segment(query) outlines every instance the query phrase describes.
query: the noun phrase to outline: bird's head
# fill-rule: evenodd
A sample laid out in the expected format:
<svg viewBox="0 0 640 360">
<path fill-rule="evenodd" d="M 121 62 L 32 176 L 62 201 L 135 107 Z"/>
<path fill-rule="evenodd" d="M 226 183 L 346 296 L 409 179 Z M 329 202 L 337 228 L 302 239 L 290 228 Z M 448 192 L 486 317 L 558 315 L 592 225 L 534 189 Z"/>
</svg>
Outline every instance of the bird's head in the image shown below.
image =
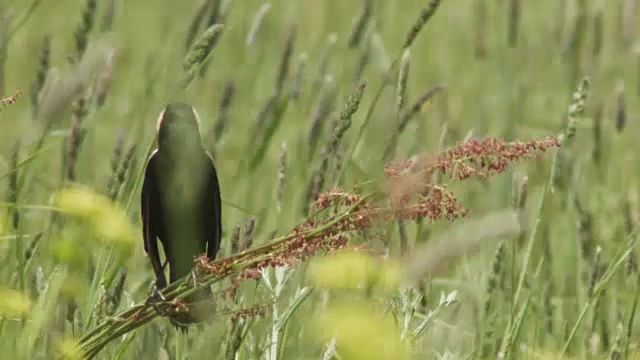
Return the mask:
<svg viewBox="0 0 640 360">
<path fill-rule="evenodd" d="M 200 120 L 196 111 L 191 105 L 183 103 L 169 103 L 161 112 L 157 120 L 158 144 L 159 151 L 166 150 L 169 152 L 201 145 L 200 128 Z"/>
</svg>

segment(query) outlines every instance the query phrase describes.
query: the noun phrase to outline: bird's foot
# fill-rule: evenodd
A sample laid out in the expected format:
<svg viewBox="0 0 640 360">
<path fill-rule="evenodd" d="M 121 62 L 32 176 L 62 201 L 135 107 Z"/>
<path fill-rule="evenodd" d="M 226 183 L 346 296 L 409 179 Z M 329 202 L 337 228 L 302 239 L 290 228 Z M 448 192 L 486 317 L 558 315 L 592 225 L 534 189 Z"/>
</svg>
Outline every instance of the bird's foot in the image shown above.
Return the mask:
<svg viewBox="0 0 640 360">
<path fill-rule="evenodd" d="M 166 299 L 162 294 L 157 286 L 154 286 L 150 297 L 153 301 L 158 302 L 166 302 Z"/>
<path fill-rule="evenodd" d="M 167 301 L 160 291 L 158 287 L 154 285 L 151 293 L 147 299 L 145 303 L 146 306 L 152 306 L 159 315 L 164 317 L 168 316 L 168 311 L 158 306 L 163 304 L 166 305 Z"/>
</svg>

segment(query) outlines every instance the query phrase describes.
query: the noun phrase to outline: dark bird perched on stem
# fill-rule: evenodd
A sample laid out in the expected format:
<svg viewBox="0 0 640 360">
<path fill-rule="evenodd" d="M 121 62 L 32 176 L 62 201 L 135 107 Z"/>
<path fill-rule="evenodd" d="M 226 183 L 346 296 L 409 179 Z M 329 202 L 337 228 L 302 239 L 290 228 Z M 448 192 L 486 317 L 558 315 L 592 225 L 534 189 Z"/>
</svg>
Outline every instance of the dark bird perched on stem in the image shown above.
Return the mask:
<svg viewBox="0 0 640 360">
<path fill-rule="evenodd" d="M 222 234 L 221 223 L 221 198 L 217 174 L 213 160 L 202 144 L 199 128 L 199 118 L 193 106 L 182 103 L 169 103 L 159 115 L 157 126 L 157 149 L 153 151 L 146 165 L 141 197 L 141 208 L 143 227 L 144 249 L 150 259 L 156 277 L 155 292 L 156 298 L 167 285 L 164 269 L 168 262 L 170 269 L 169 281 L 173 282 L 190 274 L 194 266 L 194 258 L 203 253 L 210 259 L 214 260 L 219 249 Z M 200 306 L 196 305 L 211 303 L 213 294 L 209 288 L 205 288 L 184 299 L 189 305 L 189 312 L 176 314 L 169 317 L 173 325 L 185 331 L 187 325 L 201 322 L 210 317 L 212 307 Z M 158 238 L 162 244 L 167 261 L 162 266 L 158 246 Z"/>
</svg>

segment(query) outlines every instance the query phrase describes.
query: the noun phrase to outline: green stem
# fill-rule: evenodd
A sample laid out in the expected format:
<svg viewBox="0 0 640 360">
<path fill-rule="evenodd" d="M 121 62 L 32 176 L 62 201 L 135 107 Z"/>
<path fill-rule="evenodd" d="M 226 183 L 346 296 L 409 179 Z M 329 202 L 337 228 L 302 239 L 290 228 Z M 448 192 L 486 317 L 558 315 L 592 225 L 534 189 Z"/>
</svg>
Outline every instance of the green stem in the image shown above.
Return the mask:
<svg viewBox="0 0 640 360">
<path fill-rule="evenodd" d="M 220 272 L 205 275 L 196 287 L 188 276 L 167 286 L 163 292 L 163 296 L 169 301 L 186 297 L 202 288 L 207 287 L 226 278 L 274 257 L 289 250 L 281 245 L 289 240 L 299 237 L 311 238 L 326 231 L 354 213 L 355 209 L 363 203 L 368 197 L 365 196 L 356 202 L 342 213 L 321 226 L 295 234 L 284 236 L 268 244 L 246 252 L 241 253 L 232 257 L 223 258 L 213 262 L 211 266 L 220 265 Z M 80 346 L 84 351 L 88 358 L 95 356 L 104 346 L 114 339 L 145 324 L 158 316 L 153 307 L 145 305 L 137 305 L 118 314 L 113 318 L 117 319 L 99 325 L 80 339 Z"/>
</svg>

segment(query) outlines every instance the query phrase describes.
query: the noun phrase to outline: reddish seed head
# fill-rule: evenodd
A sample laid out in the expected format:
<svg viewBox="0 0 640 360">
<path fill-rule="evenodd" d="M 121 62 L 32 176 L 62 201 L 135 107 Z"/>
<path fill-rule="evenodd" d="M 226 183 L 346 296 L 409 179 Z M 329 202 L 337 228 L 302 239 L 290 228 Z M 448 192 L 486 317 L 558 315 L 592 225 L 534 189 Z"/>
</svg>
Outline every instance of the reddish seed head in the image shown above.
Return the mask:
<svg viewBox="0 0 640 360">
<path fill-rule="evenodd" d="M 444 185 L 433 183 L 433 174 L 441 173 L 455 180 L 463 180 L 473 177 L 487 177 L 503 171 L 512 163 L 534 157 L 540 152 L 559 145 L 555 137 L 525 142 L 507 142 L 497 139 L 471 140 L 461 143 L 437 156 L 424 156 L 420 159 L 390 164 L 384 169 L 388 181 L 387 196 L 376 201 L 371 197 L 367 198 L 338 189 L 320 194 L 312 206 L 312 215 L 304 222 L 294 227 L 286 239 L 254 252 L 249 251 L 210 263 L 205 255 L 196 259 L 197 275 L 215 274 L 222 278 L 232 272 L 242 262 L 243 270 L 235 276 L 231 284 L 224 293 L 234 297 L 241 279 L 260 279 L 260 272 L 263 268 L 297 264 L 321 252 L 332 252 L 347 246 L 349 236 L 354 233 L 369 231 L 377 224 L 399 219 L 408 220 L 421 218 L 432 221 L 442 219 L 454 220 L 467 215 L 468 211 Z M 332 207 L 332 211 L 322 211 Z M 256 315 L 250 311 L 247 315 Z"/>
</svg>

